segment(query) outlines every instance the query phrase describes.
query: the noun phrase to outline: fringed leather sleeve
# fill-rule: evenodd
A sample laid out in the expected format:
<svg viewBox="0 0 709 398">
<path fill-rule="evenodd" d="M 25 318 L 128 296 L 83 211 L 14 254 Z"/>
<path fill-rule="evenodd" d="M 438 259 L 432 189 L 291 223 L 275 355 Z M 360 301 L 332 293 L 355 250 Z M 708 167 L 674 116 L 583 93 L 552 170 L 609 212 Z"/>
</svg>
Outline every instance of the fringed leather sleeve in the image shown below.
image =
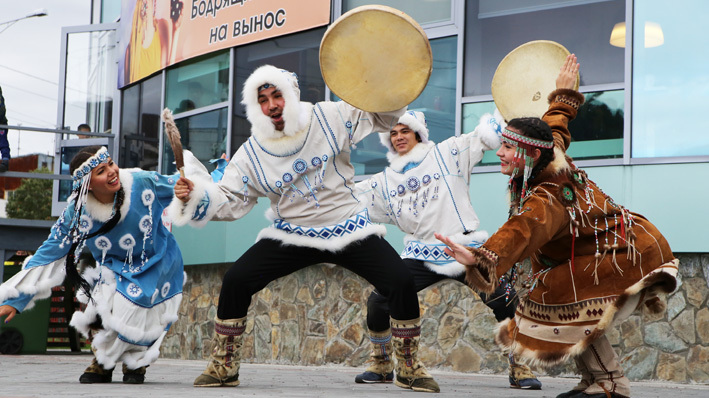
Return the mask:
<svg viewBox="0 0 709 398">
<path fill-rule="evenodd" d="M 498 256 L 492 251 L 483 247 L 477 248 L 468 248 L 471 252 L 475 260 L 473 265 L 466 265 L 466 283 L 477 292 L 489 294 L 494 292 L 498 283 L 498 279 L 496 269 L 498 262 Z"/>
<path fill-rule="evenodd" d="M 576 117 L 578 109 L 585 101 L 584 95 L 572 89 L 558 89 L 553 91 L 549 94 L 548 99 L 550 106 L 548 110 L 542 118 L 550 127 L 554 135 L 555 144 L 566 152 L 572 139 L 568 128 L 568 123 Z"/>
</svg>

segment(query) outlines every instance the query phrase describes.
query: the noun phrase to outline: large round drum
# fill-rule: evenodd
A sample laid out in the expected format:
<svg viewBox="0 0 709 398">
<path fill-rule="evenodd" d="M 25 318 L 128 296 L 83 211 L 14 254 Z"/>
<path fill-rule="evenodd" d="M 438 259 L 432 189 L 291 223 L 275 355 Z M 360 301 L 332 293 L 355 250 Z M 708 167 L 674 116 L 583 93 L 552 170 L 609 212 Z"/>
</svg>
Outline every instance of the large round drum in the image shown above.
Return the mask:
<svg viewBox="0 0 709 398">
<path fill-rule="evenodd" d="M 325 82 L 332 92 L 346 102 L 360 109 L 371 112 L 387 112 L 405 107 L 418 97 L 427 84 L 432 68 L 432 55 L 430 45 L 425 32 L 411 17 L 400 11 L 393 8 L 379 5 L 369 5 L 355 8 L 339 17 L 327 30 L 322 40 L 320 48 L 320 60 L 321 72 Z"/>
<path fill-rule="evenodd" d="M 511 51 L 499 64 L 494 75 L 491 88 L 494 101 L 502 116 L 508 121 L 517 117 L 541 117 L 548 109 L 547 97 L 556 87 L 556 79 L 563 64 L 570 53 L 565 47 L 555 41 L 539 40 L 526 43 Z M 577 75 L 576 90 L 579 85 L 579 79 Z"/>
</svg>

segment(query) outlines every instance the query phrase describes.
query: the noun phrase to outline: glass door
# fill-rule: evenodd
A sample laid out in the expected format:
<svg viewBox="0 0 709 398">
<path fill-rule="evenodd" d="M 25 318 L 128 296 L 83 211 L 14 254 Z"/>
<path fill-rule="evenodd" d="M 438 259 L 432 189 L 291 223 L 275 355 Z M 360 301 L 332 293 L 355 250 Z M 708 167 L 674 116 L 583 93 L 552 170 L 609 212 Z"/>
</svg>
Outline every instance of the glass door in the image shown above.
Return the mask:
<svg viewBox="0 0 709 398">
<path fill-rule="evenodd" d="M 55 142 L 54 171 L 68 176 L 72 157 L 83 147 L 94 145 L 105 145 L 115 158 L 115 138 L 113 116 L 118 105 L 114 100 L 119 94 L 117 87 L 117 40 L 116 31 L 118 24 L 113 23 L 62 28 L 62 35 L 57 118 L 57 123 L 66 133 L 59 134 Z M 57 217 L 66 205 L 66 200 L 71 192 L 71 181 L 55 179 L 53 189 L 52 214 Z"/>
</svg>

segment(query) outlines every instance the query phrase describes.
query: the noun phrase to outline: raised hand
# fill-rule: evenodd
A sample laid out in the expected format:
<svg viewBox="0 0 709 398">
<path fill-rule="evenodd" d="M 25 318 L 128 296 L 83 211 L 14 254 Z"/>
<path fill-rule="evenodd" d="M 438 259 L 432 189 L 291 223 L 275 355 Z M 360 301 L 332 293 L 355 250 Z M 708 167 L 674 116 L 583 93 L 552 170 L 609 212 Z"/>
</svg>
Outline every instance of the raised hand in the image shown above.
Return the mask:
<svg viewBox="0 0 709 398">
<path fill-rule="evenodd" d="M 566 60 L 562 66 L 561 66 L 559 74 L 556 80 L 556 89 L 574 89 L 580 65 L 577 61 L 575 54 L 571 54 L 567 56 Z"/>
<path fill-rule="evenodd" d="M 473 255 L 467 247 L 457 243 L 453 242 L 450 238 L 437 233 L 433 235 L 440 241 L 446 244 L 447 248 L 444 249 L 445 253 L 454 258 L 460 263 L 464 265 L 473 265 L 475 262 Z"/>
</svg>

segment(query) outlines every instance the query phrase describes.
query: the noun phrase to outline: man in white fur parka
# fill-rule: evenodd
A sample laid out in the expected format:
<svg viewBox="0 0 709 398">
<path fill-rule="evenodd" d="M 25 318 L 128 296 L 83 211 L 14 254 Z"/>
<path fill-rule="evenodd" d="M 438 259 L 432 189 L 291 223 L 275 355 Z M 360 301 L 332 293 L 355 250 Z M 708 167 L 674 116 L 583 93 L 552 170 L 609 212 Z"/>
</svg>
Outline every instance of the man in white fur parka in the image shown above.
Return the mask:
<svg viewBox="0 0 709 398">
<path fill-rule="evenodd" d="M 215 343 L 207 368 L 193 383 L 200 387 L 235 386 L 239 384 L 240 353 L 251 297 L 273 280 L 314 264 L 331 263 L 342 266 L 361 276 L 387 297 L 391 313 L 392 338 L 395 355 L 399 358 L 396 385 L 417 391 L 439 392 L 439 387 L 419 360 L 417 351 L 420 333 L 420 311 L 413 279 L 395 250 L 384 239 L 385 227 L 371 223 L 366 207 L 358 200 L 353 179 L 355 172 L 350 160 L 351 147 L 369 134 L 387 132 L 396 124 L 404 109 L 387 113 L 368 113 L 343 102 L 301 103 L 297 75 L 266 64 L 255 70 L 245 82 L 242 94 L 248 120 L 252 125 L 251 136 L 231 158 L 220 181 L 215 184 L 205 169 L 186 151 L 186 178 L 181 178 L 175 188 L 175 197 L 170 212 L 174 223 L 199 225 L 211 220 L 236 220 L 250 212 L 259 197 L 267 197 L 274 217 L 273 224 L 260 232 L 256 243 L 237 260 L 224 276 L 215 321 Z"/>
<path fill-rule="evenodd" d="M 385 170 L 357 184 L 362 202 L 366 203 L 372 221 L 396 225 L 405 235 L 402 256 L 409 271 L 413 276 L 416 292 L 420 291 L 444 279 L 452 279 L 465 284 L 466 268 L 444 252 L 445 245 L 434 237 L 434 233 L 441 233 L 466 246 L 478 247 L 487 240 L 487 232 L 478 230 L 480 223 L 471 203 L 469 192 L 470 177 L 473 167 L 482 160 L 485 151 L 500 148 L 500 136 L 505 123 L 499 112 L 483 115 L 473 132 L 449 138 L 438 144 L 430 141 L 425 115 L 421 112 L 409 110 L 403 115 L 389 133 L 380 133 L 380 142 L 388 149 L 387 158 L 390 164 Z M 375 383 L 388 382 L 393 379 L 392 334 L 389 324 L 389 308 L 387 298 L 375 289 L 368 298 L 367 326 L 371 343 L 370 366 L 355 378 L 356 383 Z M 485 304 L 492 309 L 498 322 L 514 316 L 518 300 L 512 287 L 505 278 L 491 296 L 480 295 Z M 510 356 L 509 381 L 512 388 L 541 389 L 541 383 L 526 365 L 518 364 Z"/>
</svg>

